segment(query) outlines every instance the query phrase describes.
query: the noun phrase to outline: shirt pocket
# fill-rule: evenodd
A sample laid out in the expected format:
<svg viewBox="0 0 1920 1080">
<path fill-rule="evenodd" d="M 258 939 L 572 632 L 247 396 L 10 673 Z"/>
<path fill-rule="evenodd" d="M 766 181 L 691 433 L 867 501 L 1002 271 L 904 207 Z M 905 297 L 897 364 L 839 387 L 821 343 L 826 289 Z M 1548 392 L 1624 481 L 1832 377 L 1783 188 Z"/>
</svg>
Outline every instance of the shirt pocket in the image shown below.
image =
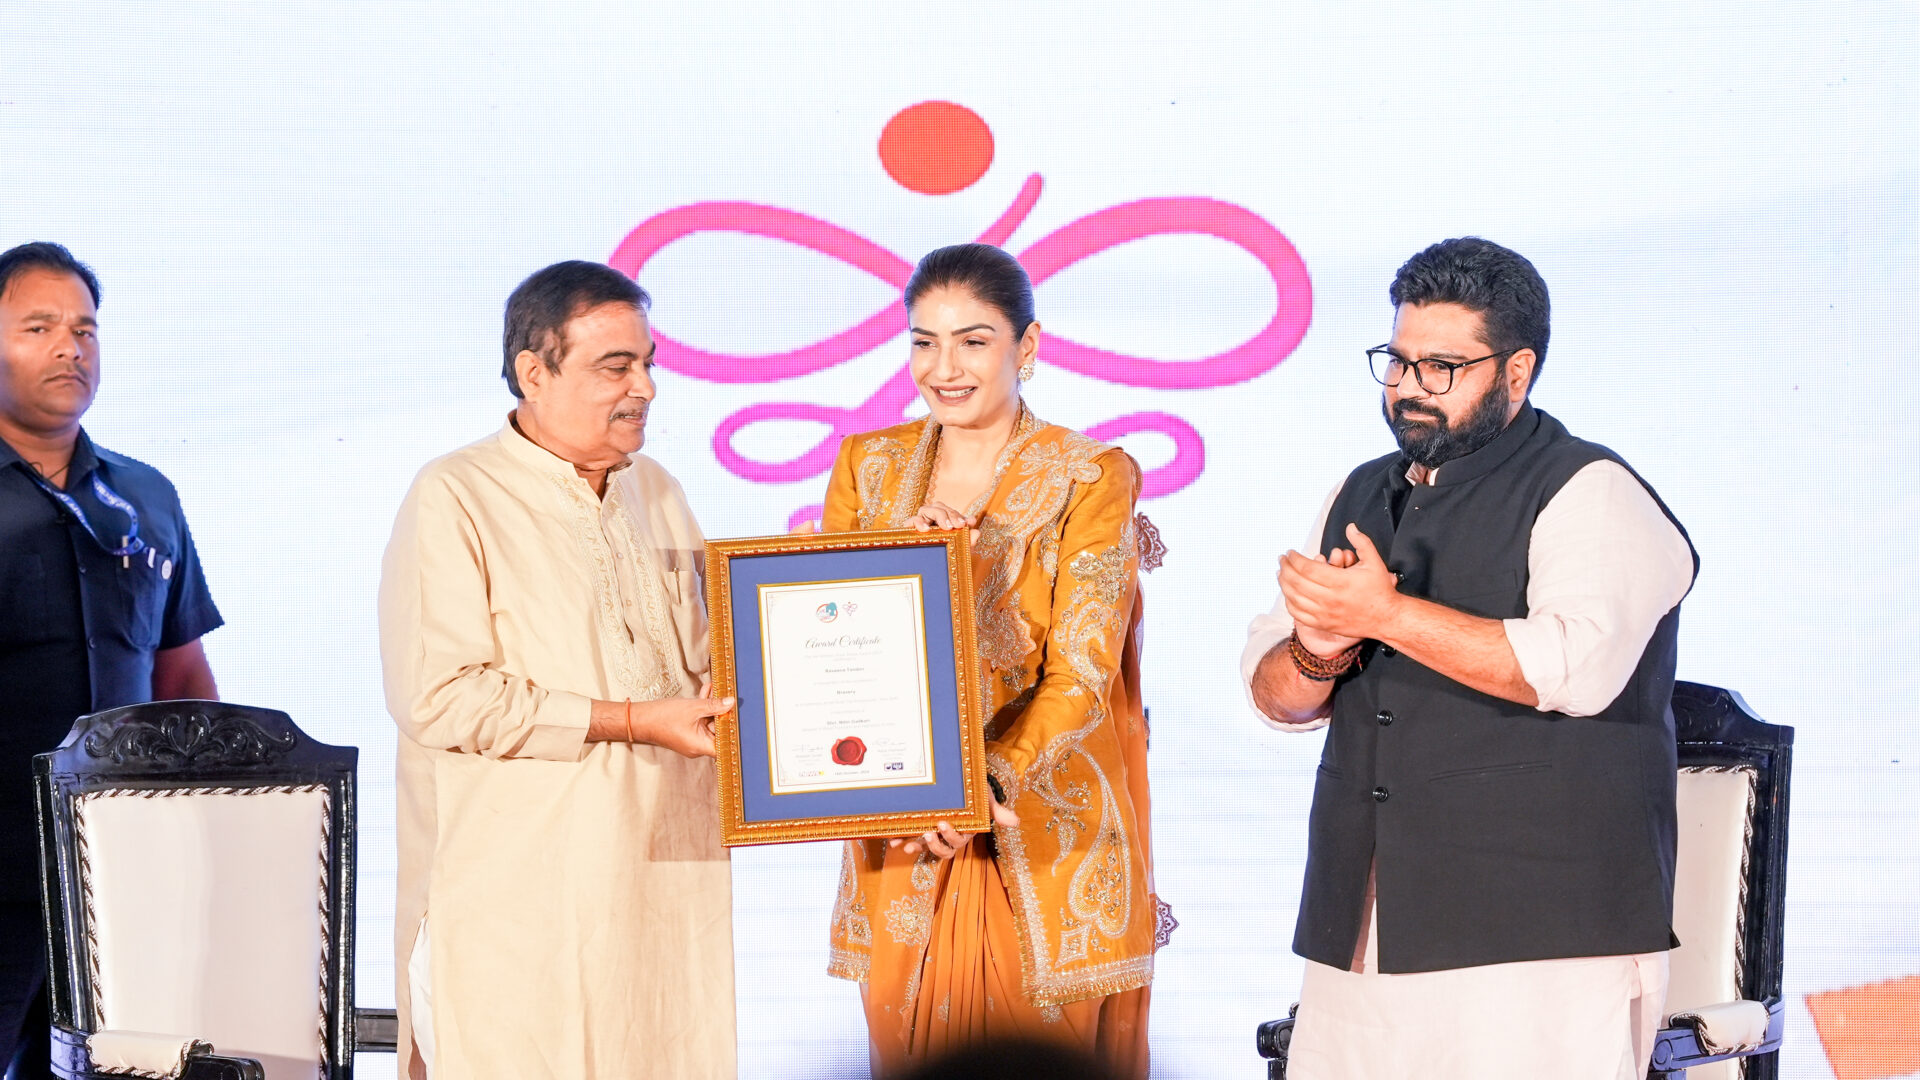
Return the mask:
<svg viewBox="0 0 1920 1080">
<path fill-rule="evenodd" d="M 137 556 L 129 556 L 127 566 L 114 566 L 112 573 L 116 588 L 115 600 L 128 643 L 136 649 L 150 652 L 158 649 L 161 639 L 170 582 L 170 572 L 178 570 L 169 552 L 149 546 Z"/>
<path fill-rule="evenodd" d="M 48 586 L 43 562 L 38 552 L 18 552 L 0 559 L 0 642 L 9 645 L 37 644 L 48 640 Z"/>
</svg>

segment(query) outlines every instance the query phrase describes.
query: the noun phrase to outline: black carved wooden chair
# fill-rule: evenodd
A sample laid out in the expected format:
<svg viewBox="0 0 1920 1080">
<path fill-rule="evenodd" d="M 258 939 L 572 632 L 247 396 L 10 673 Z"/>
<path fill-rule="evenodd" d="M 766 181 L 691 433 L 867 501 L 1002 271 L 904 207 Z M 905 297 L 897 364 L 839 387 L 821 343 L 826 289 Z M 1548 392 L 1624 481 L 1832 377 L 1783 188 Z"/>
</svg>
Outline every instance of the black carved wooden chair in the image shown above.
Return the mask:
<svg viewBox="0 0 1920 1080">
<path fill-rule="evenodd" d="M 1775 1080 L 1784 1022 L 1782 993 L 1786 863 L 1793 728 L 1760 721 L 1735 692 L 1680 681 L 1673 694 L 1678 756 L 1678 845 L 1674 925 L 1683 945 L 1671 954 L 1667 1025 L 1657 1035 L 1649 1076 L 1664 1080 Z M 1259 1025 L 1256 1044 L 1272 1080 L 1284 1079 L 1294 1020 L 1290 1017 Z M 1542 1075 L 1551 1075 L 1552 1063 L 1542 1062 Z"/>
<path fill-rule="evenodd" d="M 54 1072 L 69 1080 L 135 1075 L 215 1080 L 349 1080 L 355 1049 L 393 1049 L 392 1010 L 354 1011 L 353 968 L 357 749 L 315 743 L 282 712 L 204 701 L 174 701 L 137 705 L 81 717 L 58 750 L 35 758 L 35 793 L 40 822 L 43 899 L 47 918 Z"/>
</svg>

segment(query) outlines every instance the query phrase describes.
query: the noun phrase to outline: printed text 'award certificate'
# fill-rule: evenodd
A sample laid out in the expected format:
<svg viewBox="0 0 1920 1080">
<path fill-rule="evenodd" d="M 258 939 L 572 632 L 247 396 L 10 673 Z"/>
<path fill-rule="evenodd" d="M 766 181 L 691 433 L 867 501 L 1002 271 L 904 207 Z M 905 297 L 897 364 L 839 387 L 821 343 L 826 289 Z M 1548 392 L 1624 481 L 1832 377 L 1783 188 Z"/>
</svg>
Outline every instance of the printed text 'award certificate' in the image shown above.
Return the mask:
<svg viewBox="0 0 1920 1080">
<path fill-rule="evenodd" d="M 772 792 L 776 794 L 933 782 L 932 708 L 927 689 L 923 597 L 919 576 L 759 586 Z"/>
<path fill-rule="evenodd" d="M 716 769 L 722 841 L 729 845 L 913 835 L 944 822 L 965 833 L 991 827 L 973 610 L 971 555 L 967 532 L 895 530 L 719 540 L 706 545 L 705 585 L 711 629 L 713 694 L 736 699 L 734 710 L 715 719 Z"/>
</svg>

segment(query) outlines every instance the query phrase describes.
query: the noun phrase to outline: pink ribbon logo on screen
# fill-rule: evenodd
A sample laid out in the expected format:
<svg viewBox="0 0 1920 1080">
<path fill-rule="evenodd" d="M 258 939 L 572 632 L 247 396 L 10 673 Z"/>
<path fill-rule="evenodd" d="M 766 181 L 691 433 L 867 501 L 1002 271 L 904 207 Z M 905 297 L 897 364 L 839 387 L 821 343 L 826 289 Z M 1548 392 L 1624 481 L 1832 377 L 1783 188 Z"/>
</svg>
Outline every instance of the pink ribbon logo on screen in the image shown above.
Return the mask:
<svg viewBox="0 0 1920 1080">
<path fill-rule="evenodd" d="M 1208 235 L 1239 247 L 1256 259 L 1275 287 L 1274 306 L 1261 329 L 1233 348 L 1196 360 L 1172 360 L 1110 351 L 1043 333 L 1041 362 L 1113 384 L 1153 391 L 1214 388 L 1243 383 L 1281 364 L 1301 342 L 1311 320 L 1312 294 L 1307 269 L 1291 242 L 1269 222 L 1243 207 L 1207 197 L 1154 197 L 1094 210 L 1015 252 L 1037 287 L 1070 266 L 1137 239 L 1173 235 Z M 775 400 L 773 391 L 727 416 L 713 433 L 713 449 L 720 464 L 732 474 L 759 484 L 791 483 L 821 476 L 830 469 L 843 436 L 901 423 L 918 394 L 904 363 L 862 403 L 846 406 Z M 899 291 L 910 277 L 914 263 L 867 237 L 799 211 L 750 202 L 710 200 L 668 209 L 640 223 L 618 244 L 609 264 L 638 279 L 652 257 L 677 240 L 709 231 L 750 235 L 801 246 L 862 270 Z M 985 175 L 995 155 L 991 130 L 975 112 L 953 102 L 926 101 L 907 107 L 887 122 L 879 141 L 879 157 L 890 178 L 912 191 L 937 196 L 964 190 Z M 904 333 L 904 313 L 896 301 L 851 327 L 789 352 L 739 356 L 709 351 L 656 331 L 656 362 L 677 373 L 718 384 L 768 386 L 821 371 L 862 356 Z M 1086 433 L 1105 442 L 1149 431 L 1172 440 L 1173 457 L 1144 476 L 1143 498 L 1165 497 L 1192 485 L 1205 468 L 1205 441 L 1194 423 L 1170 411 L 1130 412 L 1094 425 Z M 758 460 L 736 449 L 735 438 L 754 423 L 797 420 L 827 425 L 819 441 L 787 460 Z M 1009 207 L 977 235 L 981 242 L 1003 246 L 1031 213 L 1043 192 L 1043 177 L 1031 173 Z M 793 523 L 818 516 L 817 505 L 794 511 Z"/>
</svg>

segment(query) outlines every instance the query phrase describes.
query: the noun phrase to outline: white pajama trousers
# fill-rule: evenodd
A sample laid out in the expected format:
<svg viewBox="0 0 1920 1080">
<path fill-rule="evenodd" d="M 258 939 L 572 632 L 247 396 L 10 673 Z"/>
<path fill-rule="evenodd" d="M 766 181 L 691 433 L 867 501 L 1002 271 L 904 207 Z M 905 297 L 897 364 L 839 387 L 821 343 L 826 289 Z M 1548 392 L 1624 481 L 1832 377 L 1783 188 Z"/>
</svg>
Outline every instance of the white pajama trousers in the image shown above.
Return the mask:
<svg viewBox="0 0 1920 1080">
<path fill-rule="evenodd" d="M 1668 977 L 1667 953 L 1535 961 L 1412 974 L 1357 973 L 1311 962 L 1306 965 L 1288 1068 L 1290 1080 L 1582 1080 L 1643 1080 L 1663 1017 Z"/>
<path fill-rule="evenodd" d="M 430 940 L 427 922 L 423 918 L 408 963 L 410 1016 L 415 1055 L 422 1065 L 424 1074 L 431 1080 L 434 1061 L 434 1040 L 430 970 Z"/>
</svg>

